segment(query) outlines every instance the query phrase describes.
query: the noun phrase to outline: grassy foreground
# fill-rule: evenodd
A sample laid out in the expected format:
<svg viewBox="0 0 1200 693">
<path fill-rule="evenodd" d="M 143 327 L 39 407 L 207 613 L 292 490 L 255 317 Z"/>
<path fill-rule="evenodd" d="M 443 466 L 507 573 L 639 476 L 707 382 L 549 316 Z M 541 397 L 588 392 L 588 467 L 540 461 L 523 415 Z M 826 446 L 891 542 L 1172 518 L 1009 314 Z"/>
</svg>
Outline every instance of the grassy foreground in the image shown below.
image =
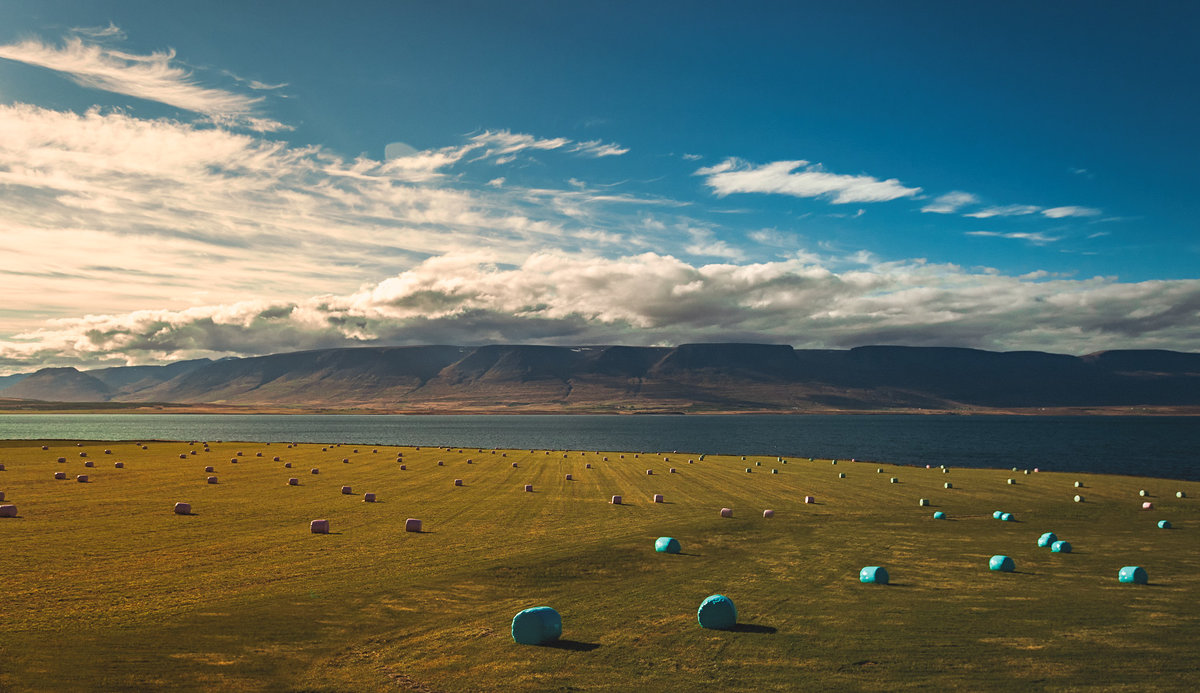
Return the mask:
<svg viewBox="0 0 1200 693">
<path fill-rule="evenodd" d="M 453 449 L 229 443 L 146 442 L 145 450 L 131 442 L 0 441 L 0 489 L 20 516 L 0 519 L 0 690 L 551 690 L 695 690 L 1038 689 L 1193 690 L 1200 663 L 1200 483 L 1095 475 L 906 467 L 864 462 L 650 453 Z M 517 646 L 507 631 L 516 611 L 541 604 L 555 607 L 563 618 L 563 640 L 554 647 Z M 696 607 L 713 592 L 735 601 L 741 626 L 735 631 L 705 631 L 696 624 Z M 857 571 L 868 564 L 886 566 L 893 585 L 861 585 Z M 1150 585 L 1119 584 L 1116 573 L 1125 564 L 1145 567 Z M 1074 545 L 1073 554 L 1055 554 L 1035 543 L 1048 530 Z M 1003 575 L 986 568 L 991 554 L 1011 555 L 1018 572 Z M 655 554 L 654 539 L 665 534 L 682 542 L 682 555 Z M 309 520 L 329 518 L 332 534 L 310 534 Z M 425 521 L 421 535 L 402 531 L 408 516 Z M 1012 460 L 1015 467 L 1053 466 L 1053 460 Z M 176 501 L 190 502 L 194 515 L 173 515 Z M 1016 522 L 992 520 L 993 510 L 1012 512 Z M 214 465 L 219 484 L 206 484 L 205 465 Z M 719 518 L 720 507 L 734 508 L 734 518 Z"/>
</svg>

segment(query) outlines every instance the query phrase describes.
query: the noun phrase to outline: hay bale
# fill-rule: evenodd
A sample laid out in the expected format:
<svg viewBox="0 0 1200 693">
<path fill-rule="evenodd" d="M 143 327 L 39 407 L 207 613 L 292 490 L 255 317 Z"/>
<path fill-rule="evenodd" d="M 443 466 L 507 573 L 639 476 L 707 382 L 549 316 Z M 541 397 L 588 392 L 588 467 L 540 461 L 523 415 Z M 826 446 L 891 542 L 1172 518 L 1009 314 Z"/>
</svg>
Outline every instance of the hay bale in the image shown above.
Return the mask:
<svg viewBox="0 0 1200 693">
<path fill-rule="evenodd" d="M 310 471 L 311 474 L 315 475 L 319 474 L 319 468 L 312 468 Z"/>
<path fill-rule="evenodd" d="M 804 499 L 804 503 L 807 504 L 814 504 L 816 499 L 812 496 L 805 496 Z"/>
<path fill-rule="evenodd" d="M 1072 498 L 1074 502 L 1079 503 L 1084 502 L 1084 497 L 1080 495 L 1076 495 Z"/>
<path fill-rule="evenodd" d="M 899 482 L 898 478 L 894 477 L 890 478 L 890 483 L 894 484 L 899 483 Z"/>
<path fill-rule="evenodd" d="M 85 460 L 84 466 L 88 468 L 94 468 L 94 462 L 90 460 L 86 461 Z"/>
<path fill-rule="evenodd" d="M 191 507 L 189 503 L 183 502 L 177 502 L 174 506 L 174 513 L 180 515 L 191 515 Z"/>
<path fill-rule="evenodd" d="M 120 469 L 124 468 L 124 463 L 122 462 L 115 462 L 114 464 L 114 468 Z"/>
<path fill-rule="evenodd" d="M 1070 543 L 1066 541 L 1059 540 L 1052 543 L 1050 547 L 1052 552 L 1057 553 L 1071 553 L 1072 547 Z"/>
<path fill-rule="evenodd" d="M 669 468 L 669 473 L 673 474 L 678 472 L 677 471 L 676 468 Z"/>
<path fill-rule="evenodd" d="M 235 455 L 239 457 L 244 455 L 242 451 L 237 451 Z"/>
<path fill-rule="evenodd" d="M 1154 509 L 1154 505 L 1151 501 L 1147 501 L 1142 503 L 1141 508 L 1144 510 L 1150 510 Z"/>
<path fill-rule="evenodd" d="M 652 500 L 655 503 L 664 503 L 664 496 L 661 494 L 654 494 Z"/>
<path fill-rule="evenodd" d="M 999 520 L 1004 513 L 1004 511 L 997 510 L 992 513 L 993 520 L 994 519 Z"/>
<path fill-rule="evenodd" d="M 945 482 L 944 484 L 944 488 L 947 489 L 952 489 L 954 485 L 950 482 Z"/>
<path fill-rule="evenodd" d="M 351 461 L 347 458 L 343 458 L 342 463 L 347 464 Z M 440 467 L 441 463 L 439 460 L 439 465 Z"/>
<path fill-rule="evenodd" d="M 66 479 L 66 473 L 64 472 L 55 472 L 54 475 L 54 479 L 61 480 Z"/>
<path fill-rule="evenodd" d="M 215 467 L 211 466 L 206 466 L 204 470 L 207 473 L 214 473 L 215 471 Z"/>
<path fill-rule="evenodd" d="M 442 460 L 438 460 L 437 462 L 437 466 L 444 466 L 444 461 Z M 348 460 L 343 460 L 346 461 Z"/>
<path fill-rule="evenodd" d="M 178 455 L 179 459 L 187 459 L 188 455 L 182 453 Z"/>
<path fill-rule="evenodd" d="M 884 470 L 881 468 L 877 468 L 877 473 L 882 474 Z"/>
<path fill-rule="evenodd" d="M 527 492 L 533 492 L 533 486 L 530 484 L 526 484 L 524 487 L 524 491 Z"/>
<path fill-rule="evenodd" d="M 314 534 L 329 534 L 329 519 L 317 519 L 310 522 L 310 531 Z"/>
<path fill-rule="evenodd" d="M 206 480 L 208 484 L 217 484 L 218 482 L 218 477 L 214 476 L 209 476 Z"/>
<path fill-rule="evenodd" d="M 282 459 L 278 456 L 274 456 L 272 461 L 276 462 L 280 462 L 281 460 Z"/>
<path fill-rule="evenodd" d="M 13 518 L 17 517 L 17 506 L 13 504 L 0 505 L 0 517 L 6 517 Z"/>
<path fill-rule="evenodd" d="M 752 473 L 752 468 L 747 467 L 745 470 L 746 473 Z"/>
<path fill-rule="evenodd" d="M 363 498 L 364 502 L 372 503 L 376 502 L 376 494 L 368 492 L 369 493 L 364 493 Z"/>
<path fill-rule="evenodd" d="M 755 466 L 760 466 L 763 464 L 759 461 L 755 463 Z"/>
<path fill-rule="evenodd" d="M 565 478 L 568 482 L 573 480 L 573 475 L 569 473 L 565 474 Z"/>
<path fill-rule="evenodd" d="M 516 468 L 518 467 L 518 463 L 514 462 L 510 465 L 514 468 Z"/>
<path fill-rule="evenodd" d="M 838 476 L 838 478 L 846 478 L 846 477 L 845 473 L 839 473 Z"/>
<path fill-rule="evenodd" d="M 1016 483 L 1015 479 L 1011 478 L 1007 479 L 1007 484 L 1011 485 L 1015 485 Z"/>
<path fill-rule="evenodd" d="M 1118 576 L 1119 582 L 1137 584 L 1148 584 L 1148 576 L 1145 570 L 1139 566 L 1125 566 L 1120 569 Z"/>
<path fill-rule="evenodd" d="M 585 466 L 586 469 L 591 469 L 592 467 L 591 463 L 587 463 Z"/>
<path fill-rule="evenodd" d="M 422 522 L 420 519 L 412 518 L 408 518 L 405 522 L 405 532 L 419 533 L 422 532 Z"/>
<path fill-rule="evenodd" d="M 622 504 L 622 497 L 619 495 L 613 495 L 610 500 L 610 504 L 618 505 Z"/>
<path fill-rule="evenodd" d="M 928 499 L 922 498 L 920 499 L 919 500 L 919 506 L 921 507 L 925 507 L 929 506 L 930 502 Z"/>
<path fill-rule="evenodd" d="M 1074 483 L 1074 487 L 1077 488 L 1082 488 L 1084 484 L 1080 481 L 1075 481 Z"/>
<path fill-rule="evenodd" d="M 562 629 L 561 617 L 552 607 L 542 606 L 523 610 L 514 616 L 511 626 L 511 633 L 514 641 L 520 644 L 538 645 L 557 640 L 561 637 Z"/>
<path fill-rule="evenodd" d="M 719 513 L 720 517 L 727 518 L 733 518 L 733 510 L 730 508 L 721 508 Z"/>
<path fill-rule="evenodd" d="M 1004 555 L 993 555 L 989 561 L 989 567 L 991 571 L 1008 572 L 1013 572 L 1015 569 L 1015 563 L 1012 558 Z"/>
<path fill-rule="evenodd" d="M 291 462 L 288 462 L 284 463 L 284 468 L 288 468 L 288 469 L 292 468 L 292 464 Z"/>
<path fill-rule="evenodd" d="M 341 489 L 341 493 L 344 495 L 352 495 L 352 488 L 349 486 L 342 486 Z"/>
<path fill-rule="evenodd" d="M 774 510 L 772 509 L 765 509 L 763 512 L 763 517 L 768 519 L 774 517 Z"/>
<path fill-rule="evenodd" d="M 1157 523 L 1157 527 L 1161 529 L 1171 529 L 1173 524 L 1168 520 L 1161 520 Z"/>
<path fill-rule="evenodd" d="M 947 518 L 945 512 L 941 511 L 935 511 L 933 514 L 933 519 L 938 520 Z"/>
<path fill-rule="evenodd" d="M 231 458 L 230 462 L 233 464 L 237 464 L 238 463 L 238 459 L 236 458 Z"/>
<path fill-rule="evenodd" d="M 1144 489 L 1140 490 L 1139 489 L 1138 495 L 1141 497 L 1146 497 L 1150 494 Z"/>
<path fill-rule="evenodd" d="M 287 484 L 291 486 L 295 486 L 299 485 L 299 481 L 298 478 L 289 478 Z"/>
<path fill-rule="evenodd" d="M 1181 499 L 1186 497 L 1186 493 L 1185 492 L 1181 490 L 1176 492 L 1176 497 Z"/>
<path fill-rule="evenodd" d="M 1000 520 L 1006 522 L 1010 522 L 1015 521 L 1014 514 L 1007 512 L 1001 514 Z"/>
<path fill-rule="evenodd" d="M 885 568 L 878 566 L 869 566 L 861 568 L 859 576 L 860 582 L 872 584 L 888 584 L 889 576 Z"/>
<path fill-rule="evenodd" d="M 56 459 L 58 463 L 64 463 L 67 461 L 65 457 L 60 457 Z"/>
<path fill-rule="evenodd" d="M 406 469 L 406 465 L 403 464 L 399 466 L 401 471 L 405 471 Z"/>
<path fill-rule="evenodd" d="M 76 480 L 80 483 L 88 483 L 89 479 L 87 475 L 77 475 Z"/>
<path fill-rule="evenodd" d="M 674 537 L 659 537 L 655 542 L 655 551 L 663 553 L 678 554 L 681 550 L 681 545 Z"/>
<path fill-rule="evenodd" d="M 263 455 L 264 454 L 260 451 L 258 452 L 256 452 L 256 457 L 262 457 Z"/>
<path fill-rule="evenodd" d="M 461 479 L 455 479 L 453 483 L 454 486 L 459 487 L 463 486 L 463 480 Z M 568 475 L 568 479 L 569 477 L 571 475 Z"/>
<path fill-rule="evenodd" d="M 1056 534 L 1052 532 L 1046 532 L 1041 535 L 1037 541 L 1037 546 L 1042 547 L 1049 547 L 1059 539 Z"/>
<path fill-rule="evenodd" d="M 701 627 L 709 629 L 729 629 L 736 625 L 737 619 L 737 611 L 735 605 L 729 598 L 719 594 L 715 594 L 706 598 L 699 607 L 697 613 L 698 622 Z"/>
<path fill-rule="evenodd" d="M 41 448 L 41 450 L 46 451 L 49 449 L 48 445 L 42 445 Z"/>
</svg>

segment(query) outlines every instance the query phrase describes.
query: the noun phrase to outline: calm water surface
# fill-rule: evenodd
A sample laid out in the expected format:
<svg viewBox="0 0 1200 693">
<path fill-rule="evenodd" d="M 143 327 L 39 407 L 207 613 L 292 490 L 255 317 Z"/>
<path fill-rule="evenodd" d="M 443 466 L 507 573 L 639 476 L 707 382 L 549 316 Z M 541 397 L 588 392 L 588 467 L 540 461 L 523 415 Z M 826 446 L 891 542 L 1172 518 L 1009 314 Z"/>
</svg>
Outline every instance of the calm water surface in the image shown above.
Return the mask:
<svg viewBox="0 0 1200 693">
<path fill-rule="evenodd" d="M 786 416 L 740 415 L 718 416 L 545 416 L 239 415 L 131 414 L 33 415 L 0 415 L 0 439 L 179 440 L 232 440 L 266 442 L 332 442 L 440 446 L 657 451 L 846 458 L 908 464 L 942 464 L 965 467 L 1038 467 L 1049 470 L 1122 474 L 1200 480 L 1200 417 L 1055 417 L 882 415 L 874 416 Z"/>
</svg>

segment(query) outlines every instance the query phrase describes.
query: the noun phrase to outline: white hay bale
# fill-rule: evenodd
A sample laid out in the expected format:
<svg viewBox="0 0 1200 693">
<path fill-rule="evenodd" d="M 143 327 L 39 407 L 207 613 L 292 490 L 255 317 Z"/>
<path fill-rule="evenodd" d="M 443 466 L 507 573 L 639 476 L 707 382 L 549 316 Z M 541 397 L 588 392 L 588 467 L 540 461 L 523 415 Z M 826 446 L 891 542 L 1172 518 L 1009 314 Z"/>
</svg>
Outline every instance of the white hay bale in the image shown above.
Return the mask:
<svg viewBox="0 0 1200 693">
<path fill-rule="evenodd" d="M 1011 478 L 1009 478 L 1006 483 L 1009 485 L 1015 485 L 1016 483 L 1015 479 Z"/>
<path fill-rule="evenodd" d="M 41 450 L 46 451 L 50 448 L 46 445 L 42 445 L 41 448 Z"/>
<path fill-rule="evenodd" d="M 719 512 L 720 517 L 727 518 L 733 518 L 733 509 L 725 507 L 727 508 L 721 508 Z"/>
<path fill-rule="evenodd" d="M 664 501 L 664 496 L 661 494 L 654 494 L 652 499 L 654 503 L 663 503 Z"/>
<path fill-rule="evenodd" d="M 349 486 L 344 486 L 340 488 L 343 495 L 352 495 L 352 488 Z"/>
<path fill-rule="evenodd" d="M 1075 495 L 1073 499 L 1075 503 L 1079 503 L 1084 502 L 1084 497 L 1080 495 Z"/>
<path fill-rule="evenodd" d="M 1176 492 L 1176 497 L 1181 499 L 1186 497 L 1186 493 L 1181 490 Z"/>
<path fill-rule="evenodd" d="M 310 531 L 314 534 L 329 534 L 329 519 L 317 519 L 310 522 Z"/>
<path fill-rule="evenodd" d="M 619 495 L 613 495 L 611 498 L 610 503 L 616 505 L 622 505 L 622 497 Z"/>
<path fill-rule="evenodd" d="M 87 475 L 77 475 L 76 480 L 80 483 L 88 483 L 89 479 Z"/>
<path fill-rule="evenodd" d="M 218 482 L 218 477 L 214 476 L 209 476 L 205 481 L 209 484 L 217 484 Z"/>
<path fill-rule="evenodd" d="M 766 518 L 773 518 L 775 512 L 771 509 L 767 509 L 763 511 L 763 517 Z"/>
<path fill-rule="evenodd" d="M 106 454 L 111 455 L 112 453 L 111 449 L 104 449 L 102 454 Z"/>
<path fill-rule="evenodd" d="M 0 505 L 0 517 L 6 517 L 13 518 L 17 517 L 17 506 L 13 504 L 7 504 L 3 505 Z"/>
<path fill-rule="evenodd" d="M 59 480 L 63 480 L 67 478 L 66 473 L 64 472 L 55 472 L 54 475 L 54 479 Z"/>
<path fill-rule="evenodd" d="M 1140 490 L 1139 489 L 1138 495 L 1141 497 L 1146 497 L 1150 494 L 1144 489 Z"/>
<path fill-rule="evenodd" d="M 1147 501 L 1142 503 L 1142 506 L 1141 506 L 1143 510 L 1150 510 L 1154 509 L 1154 505 L 1151 501 Z"/>
<path fill-rule="evenodd" d="M 420 519 L 412 518 L 408 518 L 405 522 L 405 531 L 408 532 L 418 533 L 422 532 L 422 522 Z"/>
<path fill-rule="evenodd" d="M 80 452 L 79 455 L 80 458 L 87 458 L 87 456 L 88 456 L 86 452 Z"/>
<path fill-rule="evenodd" d="M 1077 488 L 1082 488 L 1084 484 L 1080 481 L 1075 481 L 1074 483 L 1074 487 Z"/>
<path fill-rule="evenodd" d="M 238 459 L 236 457 L 230 459 L 231 464 L 236 464 L 238 463 Z"/>
<path fill-rule="evenodd" d="M 174 513 L 178 515 L 191 515 L 191 507 L 189 503 L 183 502 L 177 502 L 174 506 Z"/>
<path fill-rule="evenodd" d="M 771 472 L 771 474 L 779 474 L 778 469 L 772 469 Z"/>
<path fill-rule="evenodd" d="M 372 503 L 376 502 L 376 494 L 368 492 L 364 494 L 362 501 Z"/>
</svg>

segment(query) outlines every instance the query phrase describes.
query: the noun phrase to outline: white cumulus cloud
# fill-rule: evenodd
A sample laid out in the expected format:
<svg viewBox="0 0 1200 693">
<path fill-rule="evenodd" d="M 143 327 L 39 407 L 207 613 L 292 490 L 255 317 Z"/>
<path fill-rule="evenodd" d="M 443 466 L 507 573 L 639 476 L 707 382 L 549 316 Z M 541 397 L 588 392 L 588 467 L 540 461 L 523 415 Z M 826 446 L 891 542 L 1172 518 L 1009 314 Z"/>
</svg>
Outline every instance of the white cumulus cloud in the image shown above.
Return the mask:
<svg viewBox="0 0 1200 693">
<path fill-rule="evenodd" d="M 896 179 L 881 180 L 867 175 L 836 174 L 825 171 L 821 165 L 802 160 L 778 161 L 757 166 L 734 158 L 729 158 L 719 164 L 699 169 L 694 174 L 705 177 L 705 182 L 719 197 L 735 193 L 759 193 L 782 194 L 807 198 L 827 198 L 833 204 L 865 202 L 880 202 L 915 196 L 921 192 L 921 187 L 905 187 Z"/>
</svg>

